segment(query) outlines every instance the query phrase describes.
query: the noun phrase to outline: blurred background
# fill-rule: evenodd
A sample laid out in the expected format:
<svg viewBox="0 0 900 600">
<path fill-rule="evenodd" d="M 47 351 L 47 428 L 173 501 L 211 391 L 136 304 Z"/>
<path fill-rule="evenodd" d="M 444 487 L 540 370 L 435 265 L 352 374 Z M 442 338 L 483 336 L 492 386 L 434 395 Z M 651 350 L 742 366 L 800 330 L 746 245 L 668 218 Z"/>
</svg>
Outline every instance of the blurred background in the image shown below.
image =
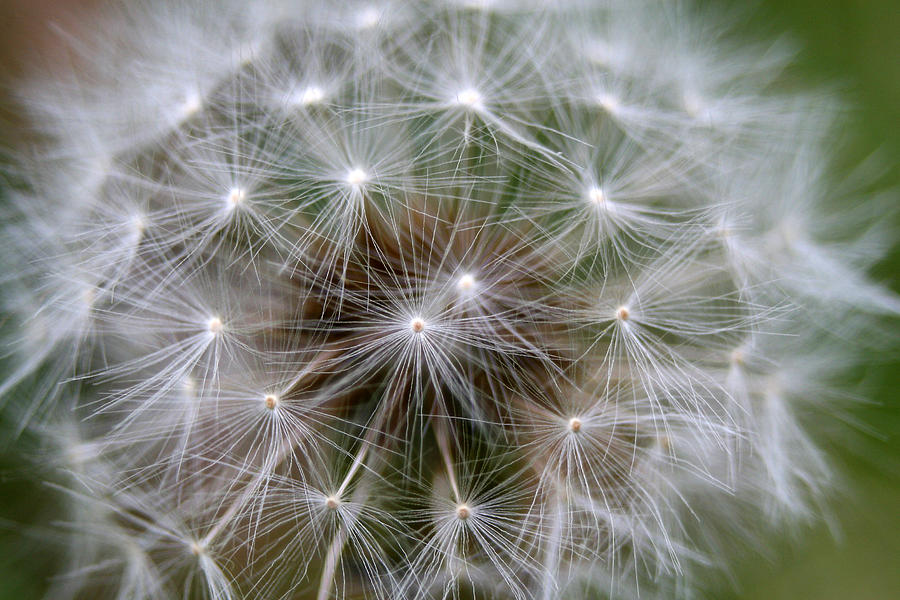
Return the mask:
<svg viewBox="0 0 900 600">
<path fill-rule="evenodd" d="M 846 447 L 830 449 L 844 468 L 847 497 L 834 503 L 834 532 L 825 524 L 791 533 L 774 543 L 769 559 L 749 559 L 738 573 L 739 590 L 729 600 L 894 600 L 900 597 L 900 362 L 897 354 L 865 356 L 868 366 L 857 374 L 856 391 L 875 402 L 857 411 L 862 421 L 877 431 L 878 435 L 857 434 Z M 891 181 L 897 185 L 900 162 L 900 4 L 895 0 L 761 0 L 748 25 L 748 36 L 785 33 L 802 45 L 797 72 L 803 83 L 835 85 L 849 108 L 847 131 L 841 140 L 843 157 L 851 163 L 879 151 L 895 171 Z M 872 275 L 900 293 L 900 226 L 894 222 L 895 245 Z M 742 6 L 740 0 L 702 4 Z M 900 206 L 900 189 L 894 188 L 894 197 Z"/>
<path fill-rule="evenodd" d="M 734 573 L 737 593 L 714 597 L 735 600 L 857 600 L 894 600 L 900 597 L 900 360 L 894 355 L 865 356 L 867 365 L 847 384 L 875 402 L 856 411 L 863 422 L 872 426 L 878 435 L 862 433 L 850 437 L 853 441 L 832 451 L 845 472 L 847 494 L 833 504 L 833 528 L 825 524 L 786 532 L 781 539 L 773 539 L 767 556 L 748 555 Z M 697 2 L 702 10 L 734 6 L 746 14 L 747 39 L 767 39 L 784 33 L 802 47 L 794 74 L 806 86 L 821 84 L 836 87 L 850 109 L 840 148 L 849 165 L 877 151 L 896 169 L 900 162 L 900 2 L 891 0 L 756 0 L 748 10 L 748 0 L 710 0 Z M 48 490 L 25 481 L 17 471 L 14 455 L 0 445 L 0 600 L 26 600 L 41 597 L 53 557 L 43 551 L 39 537 L 25 537 L 17 524 L 52 518 L 40 501 Z M 65 29 L 73 12 L 90 27 L 90 10 L 100 3 L 96 0 L 0 0 L 0 94 L 8 94 L 36 48 L 58 43 L 47 22 L 51 17 Z M 896 244 L 873 274 L 900 293 L 900 244 Z M 16 113 L 2 109 L 3 143 L 16 136 Z M 53 68 L 46 61 L 38 68 Z"/>
</svg>

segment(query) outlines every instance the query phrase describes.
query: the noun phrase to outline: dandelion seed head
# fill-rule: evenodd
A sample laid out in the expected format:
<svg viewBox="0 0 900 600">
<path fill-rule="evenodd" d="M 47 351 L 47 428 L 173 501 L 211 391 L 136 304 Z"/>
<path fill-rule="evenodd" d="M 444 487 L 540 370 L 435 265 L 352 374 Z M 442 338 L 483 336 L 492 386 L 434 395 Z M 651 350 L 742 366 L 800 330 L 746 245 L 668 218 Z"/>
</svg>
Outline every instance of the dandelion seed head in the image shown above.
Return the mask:
<svg viewBox="0 0 900 600">
<path fill-rule="evenodd" d="M 136 239 L 140 239 L 144 232 L 147 226 L 145 218 L 141 214 L 136 214 L 131 217 L 129 223 L 132 231 Z"/>
<path fill-rule="evenodd" d="M 97 290 L 93 287 L 88 287 L 83 289 L 81 293 L 81 300 L 84 306 L 90 309 L 94 304 L 97 298 Z"/>
<path fill-rule="evenodd" d="M 783 45 L 741 46 L 726 19 L 703 10 L 648 10 L 644 2 L 456 0 L 418 5 L 380 0 L 316 2 L 144 2 L 111 3 L 109 21 L 71 33 L 74 69 L 39 73 L 15 95 L 35 130 L 3 188 L 1 323 L 5 373 L 0 380 L 1 419 L 54 450 L 35 472 L 59 485 L 78 553 L 65 595 L 98 598 L 203 598 L 476 597 L 553 600 L 598 592 L 611 597 L 704 596 L 707 567 L 732 567 L 722 548 L 742 548 L 746 532 L 817 516 L 835 479 L 817 426 L 845 399 L 833 375 L 857 363 L 849 340 L 880 348 L 900 310 L 898 295 L 869 279 L 892 230 L 876 197 L 869 163 L 856 181 L 836 177 L 824 134 L 835 120 L 816 93 L 797 94 Z"/>
<path fill-rule="evenodd" d="M 315 85 L 311 85 L 294 94 L 292 98 L 293 103 L 297 105 L 306 106 L 323 103 L 325 96 L 325 91 L 320 87 Z"/>
<path fill-rule="evenodd" d="M 209 332 L 213 335 L 217 335 L 223 332 L 224 326 L 222 320 L 218 317 L 214 316 L 207 319 L 206 326 Z"/>
<path fill-rule="evenodd" d="M 426 323 L 424 319 L 420 317 L 414 317 L 410 322 L 409 326 L 412 332 L 416 334 L 419 334 L 425 331 L 426 327 Z"/>
<path fill-rule="evenodd" d="M 579 433 L 582 429 L 583 423 L 581 419 L 577 417 L 571 417 L 568 423 L 568 429 L 573 433 Z"/>
<path fill-rule="evenodd" d="M 465 88 L 456 94 L 455 101 L 457 104 L 470 110 L 480 110 L 483 106 L 483 100 L 480 92 L 473 88 Z"/>
<path fill-rule="evenodd" d="M 259 40 L 244 40 L 239 43 L 233 51 L 233 59 L 235 64 L 241 66 L 245 66 L 249 64 L 260 55 L 261 48 L 261 44 Z"/>
<path fill-rule="evenodd" d="M 65 455 L 70 464 L 77 466 L 81 466 L 86 465 L 98 458 L 99 454 L 96 447 L 92 444 L 84 443 L 74 443 L 65 446 Z"/>
<path fill-rule="evenodd" d="M 226 209 L 230 211 L 238 207 L 246 198 L 246 193 L 245 189 L 238 187 L 234 187 L 229 192 L 226 198 Z"/>
<path fill-rule="evenodd" d="M 613 95 L 609 93 L 602 93 L 597 96 L 597 102 L 602 109 L 611 114 L 616 114 L 620 108 L 620 101 Z"/>
<path fill-rule="evenodd" d="M 474 276 L 469 273 L 465 273 L 459 277 L 457 283 L 457 287 L 460 291 L 465 293 L 470 292 L 474 289 L 476 285 L 476 281 Z"/>
<path fill-rule="evenodd" d="M 369 176 L 367 172 L 360 168 L 354 168 L 347 173 L 346 181 L 350 186 L 358 187 L 364 184 L 369 180 Z"/>
<path fill-rule="evenodd" d="M 356 27 L 361 30 L 371 29 L 379 25 L 382 18 L 382 11 L 376 6 L 367 6 L 358 12 L 355 18 Z"/>
<path fill-rule="evenodd" d="M 588 196 L 589 200 L 594 204 L 600 207 L 606 207 L 607 201 L 603 190 L 600 186 L 596 186 L 589 189 Z"/>
<path fill-rule="evenodd" d="M 200 93 L 196 91 L 190 91 L 182 98 L 177 108 L 181 120 L 187 120 L 200 112 L 203 107 L 203 99 Z"/>
<path fill-rule="evenodd" d="M 684 110 L 691 116 L 696 118 L 700 116 L 704 110 L 704 103 L 701 97 L 695 91 L 687 91 L 683 94 L 682 101 Z"/>
</svg>

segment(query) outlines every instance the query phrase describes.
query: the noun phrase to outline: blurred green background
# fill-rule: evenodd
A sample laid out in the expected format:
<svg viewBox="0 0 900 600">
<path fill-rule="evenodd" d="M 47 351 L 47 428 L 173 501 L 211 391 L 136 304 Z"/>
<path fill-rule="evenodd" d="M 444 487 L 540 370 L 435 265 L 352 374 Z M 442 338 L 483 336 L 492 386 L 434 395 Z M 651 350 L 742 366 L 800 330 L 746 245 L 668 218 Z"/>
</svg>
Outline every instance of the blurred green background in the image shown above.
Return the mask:
<svg viewBox="0 0 900 600">
<path fill-rule="evenodd" d="M 900 359 L 895 355 L 875 355 L 854 384 L 877 404 L 858 411 L 864 421 L 875 426 L 881 437 L 860 435 L 844 448 L 837 448 L 837 458 L 845 467 L 848 495 L 834 505 L 837 539 L 825 524 L 791 532 L 773 543 L 768 557 L 748 556 L 736 574 L 738 592 L 718 598 L 737 600 L 857 600 L 894 600 L 900 597 Z M 890 0 L 760 0 L 748 10 L 746 0 L 711 0 L 699 3 L 705 8 L 737 7 L 748 12 L 745 27 L 749 40 L 787 34 L 802 46 L 796 70 L 805 82 L 836 85 L 852 109 L 848 125 L 846 154 L 860 159 L 878 149 L 895 168 L 900 164 L 900 1 Z M 45 490 L 24 483 L 14 475 L 15 460 L 8 454 L 0 454 L 0 548 L 19 548 L 13 555 L 0 552 L 0 600 L 26 600 L 39 597 L 49 558 L 41 552 L 40 540 L 24 538 L 13 522 L 33 519 Z M 0 0 L 0 23 L 8 34 L 0 37 L 0 69 L 7 74 L 19 71 L 16 61 L 36 39 L 44 37 L 39 21 L 41 12 L 73 4 L 72 0 Z M 900 293 L 900 245 L 893 246 L 887 259 L 877 268 L 877 275 Z M 8 74 L 3 79 L 5 89 L 10 79 Z"/>
<path fill-rule="evenodd" d="M 740 592 L 728 597 L 733 600 L 895 600 L 900 598 L 900 361 L 895 354 L 865 357 L 872 363 L 859 374 L 859 391 L 877 402 L 857 413 L 878 431 L 882 439 L 861 435 L 836 451 L 838 460 L 844 464 L 848 497 L 834 504 L 837 537 L 823 524 L 812 529 L 801 530 L 774 545 L 770 559 L 750 559 L 739 574 Z M 836 84 L 851 109 L 845 151 L 850 158 L 860 159 L 879 150 L 896 170 L 900 164 L 900 1 L 886 0 L 763 0 L 748 24 L 749 35 L 787 33 L 803 46 L 797 70 L 812 83 Z M 900 244 L 895 243 L 886 259 L 874 274 L 900 293 Z M 725 4 L 741 6 L 747 2 L 731 0 Z M 900 192 L 895 190 L 896 203 L 900 206 Z"/>
</svg>

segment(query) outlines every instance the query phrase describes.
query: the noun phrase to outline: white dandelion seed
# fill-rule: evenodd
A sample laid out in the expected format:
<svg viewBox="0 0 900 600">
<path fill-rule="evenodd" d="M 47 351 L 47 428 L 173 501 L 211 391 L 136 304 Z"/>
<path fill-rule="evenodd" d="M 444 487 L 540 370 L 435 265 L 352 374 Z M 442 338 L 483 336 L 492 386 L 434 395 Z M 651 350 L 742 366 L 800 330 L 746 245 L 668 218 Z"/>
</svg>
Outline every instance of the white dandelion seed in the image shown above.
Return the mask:
<svg viewBox="0 0 900 600">
<path fill-rule="evenodd" d="M 354 168 L 347 173 L 346 179 L 347 183 L 353 186 L 358 187 L 365 183 L 369 180 L 369 176 L 365 170 L 358 168 Z"/>
</svg>

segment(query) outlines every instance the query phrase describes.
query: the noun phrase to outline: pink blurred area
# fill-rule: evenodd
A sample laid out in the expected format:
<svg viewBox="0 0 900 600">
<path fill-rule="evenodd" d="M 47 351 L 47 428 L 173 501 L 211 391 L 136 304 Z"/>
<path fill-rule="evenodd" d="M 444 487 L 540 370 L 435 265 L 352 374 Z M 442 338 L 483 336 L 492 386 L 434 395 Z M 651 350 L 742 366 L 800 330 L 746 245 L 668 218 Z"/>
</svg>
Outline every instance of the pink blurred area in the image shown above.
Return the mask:
<svg viewBox="0 0 900 600">
<path fill-rule="evenodd" d="M 26 69 L 34 67 L 34 62 L 39 61 L 45 69 L 50 67 L 61 58 L 64 37 L 58 30 L 77 31 L 77 24 L 88 25 L 95 10 L 101 4 L 101 0 L 0 0 L 0 26 L 4 32 L 0 39 L 0 71 L 6 77 L 19 75 Z"/>
</svg>

